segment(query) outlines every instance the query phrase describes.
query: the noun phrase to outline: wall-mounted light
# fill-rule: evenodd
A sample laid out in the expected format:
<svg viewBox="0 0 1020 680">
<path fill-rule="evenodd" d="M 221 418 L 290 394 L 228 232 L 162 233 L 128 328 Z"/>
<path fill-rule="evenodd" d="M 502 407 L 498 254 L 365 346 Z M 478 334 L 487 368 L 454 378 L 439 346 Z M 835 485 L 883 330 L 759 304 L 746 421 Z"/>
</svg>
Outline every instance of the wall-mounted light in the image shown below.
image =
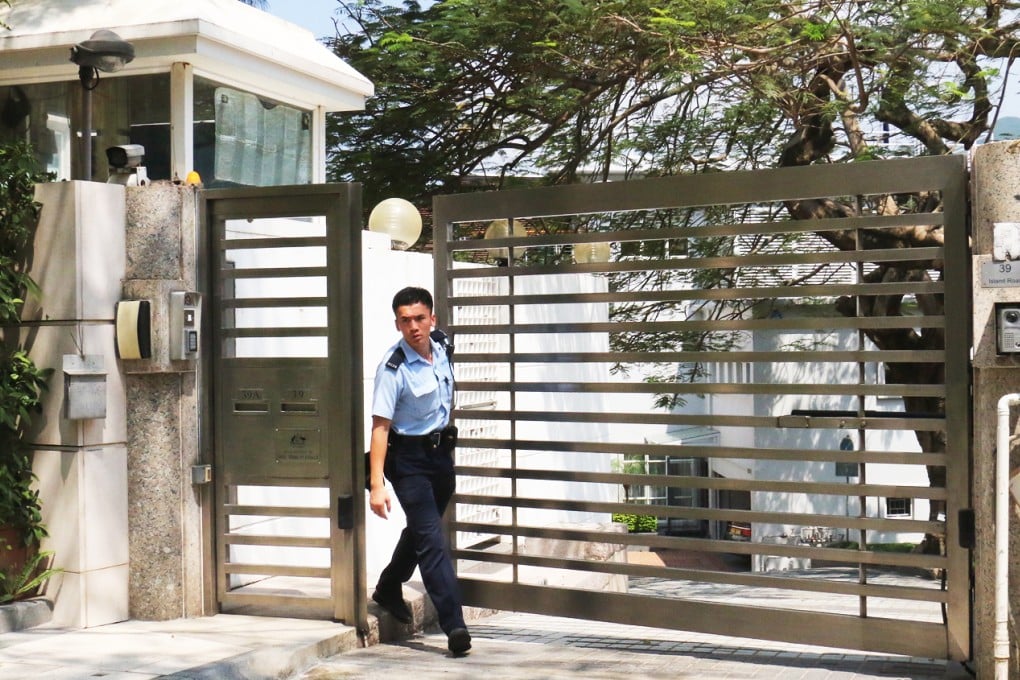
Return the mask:
<svg viewBox="0 0 1020 680">
<path fill-rule="evenodd" d="M 370 213 L 368 221 L 368 230 L 389 236 L 391 243 L 391 248 L 395 250 L 405 250 L 412 246 L 419 238 L 422 230 L 422 220 L 419 212 L 411 202 L 398 198 L 388 198 L 377 204 Z"/>
<path fill-rule="evenodd" d="M 93 33 L 90 39 L 72 46 L 70 60 L 79 66 L 79 77 L 83 90 L 82 102 L 83 116 L 83 146 L 82 144 L 84 180 L 92 180 L 92 104 L 91 93 L 98 85 L 99 71 L 113 72 L 122 68 L 135 57 L 133 45 L 122 39 L 115 33 L 107 29 L 100 29 Z"/>
</svg>

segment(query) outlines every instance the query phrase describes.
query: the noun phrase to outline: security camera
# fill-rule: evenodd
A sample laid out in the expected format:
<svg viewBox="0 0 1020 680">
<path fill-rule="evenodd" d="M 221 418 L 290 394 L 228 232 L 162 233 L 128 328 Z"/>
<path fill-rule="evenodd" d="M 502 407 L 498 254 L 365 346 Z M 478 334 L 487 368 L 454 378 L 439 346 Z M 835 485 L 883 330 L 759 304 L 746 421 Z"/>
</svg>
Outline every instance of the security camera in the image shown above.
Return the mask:
<svg viewBox="0 0 1020 680">
<path fill-rule="evenodd" d="M 126 144 L 107 148 L 106 151 L 108 162 L 111 168 L 121 169 L 128 168 L 135 168 L 139 166 L 143 159 L 145 151 L 144 146 L 139 144 Z"/>
</svg>

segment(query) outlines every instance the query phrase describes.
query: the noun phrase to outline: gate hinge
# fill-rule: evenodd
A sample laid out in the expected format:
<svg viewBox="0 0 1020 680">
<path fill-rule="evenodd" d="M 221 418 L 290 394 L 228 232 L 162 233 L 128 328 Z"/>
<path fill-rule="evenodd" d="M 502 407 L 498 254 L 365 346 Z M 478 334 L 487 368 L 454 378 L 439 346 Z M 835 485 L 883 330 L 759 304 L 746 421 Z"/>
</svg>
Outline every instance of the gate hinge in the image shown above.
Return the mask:
<svg viewBox="0 0 1020 680">
<path fill-rule="evenodd" d="M 959 509 L 958 516 L 958 524 L 959 528 L 958 533 L 958 540 L 960 548 L 973 549 L 976 544 L 976 522 L 974 509 L 969 508 Z"/>
</svg>

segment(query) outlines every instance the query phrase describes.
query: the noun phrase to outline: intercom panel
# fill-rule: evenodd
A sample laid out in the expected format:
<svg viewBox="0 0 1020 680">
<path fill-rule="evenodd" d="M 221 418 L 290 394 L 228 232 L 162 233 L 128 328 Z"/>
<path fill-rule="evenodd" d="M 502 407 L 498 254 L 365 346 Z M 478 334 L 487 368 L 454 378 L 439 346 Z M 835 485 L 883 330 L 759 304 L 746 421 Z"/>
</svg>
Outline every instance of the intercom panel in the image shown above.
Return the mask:
<svg viewBox="0 0 1020 680">
<path fill-rule="evenodd" d="M 174 360 L 193 360 L 198 358 L 200 343 L 201 294 L 191 291 L 175 291 L 170 293 L 169 316 L 169 359 Z"/>
<path fill-rule="evenodd" d="M 999 354 L 1011 354 L 1020 353 L 1020 303 L 1002 303 L 996 306 L 996 332 L 997 350 Z"/>
</svg>

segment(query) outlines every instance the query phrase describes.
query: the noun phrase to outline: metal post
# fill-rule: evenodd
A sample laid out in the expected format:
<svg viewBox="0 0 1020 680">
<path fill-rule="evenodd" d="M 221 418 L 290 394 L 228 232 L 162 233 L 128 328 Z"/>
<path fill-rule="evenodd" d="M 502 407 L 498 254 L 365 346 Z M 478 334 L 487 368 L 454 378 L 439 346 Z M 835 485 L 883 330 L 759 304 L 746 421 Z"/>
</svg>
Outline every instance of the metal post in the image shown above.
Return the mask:
<svg viewBox="0 0 1020 680">
<path fill-rule="evenodd" d="M 82 157 L 83 180 L 88 181 L 92 181 L 92 89 L 83 84 L 82 90 L 83 124 Z"/>
</svg>

